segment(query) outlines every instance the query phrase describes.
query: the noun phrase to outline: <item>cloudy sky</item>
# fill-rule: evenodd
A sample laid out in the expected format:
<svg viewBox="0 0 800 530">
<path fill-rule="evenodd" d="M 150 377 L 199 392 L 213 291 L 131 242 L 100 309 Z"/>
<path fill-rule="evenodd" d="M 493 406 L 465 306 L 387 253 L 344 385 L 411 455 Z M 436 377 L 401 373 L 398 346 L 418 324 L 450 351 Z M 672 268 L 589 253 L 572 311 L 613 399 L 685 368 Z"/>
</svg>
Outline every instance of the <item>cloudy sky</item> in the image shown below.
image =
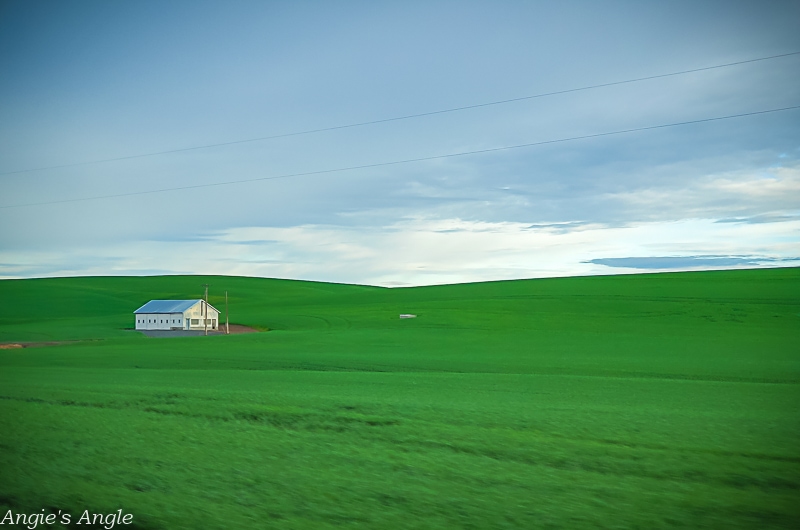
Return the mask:
<svg viewBox="0 0 800 530">
<path fill-rule="evenodd" d="M 200 273 L 275 277 L 395 286 L 538 277 L 655 271 L 800 265 L 800 108 L 666 127 L 653 127 L 800 106 L 800 53 L 800 14 L 797 1 L 549 2 L 525 1 L 119 1 L 0 1 L 0 277 Z M 687 71 L 700 71 L 619 84 L 614 83 Z M 453 156 L 526 144 L 538 145 Z"/>
</svg>

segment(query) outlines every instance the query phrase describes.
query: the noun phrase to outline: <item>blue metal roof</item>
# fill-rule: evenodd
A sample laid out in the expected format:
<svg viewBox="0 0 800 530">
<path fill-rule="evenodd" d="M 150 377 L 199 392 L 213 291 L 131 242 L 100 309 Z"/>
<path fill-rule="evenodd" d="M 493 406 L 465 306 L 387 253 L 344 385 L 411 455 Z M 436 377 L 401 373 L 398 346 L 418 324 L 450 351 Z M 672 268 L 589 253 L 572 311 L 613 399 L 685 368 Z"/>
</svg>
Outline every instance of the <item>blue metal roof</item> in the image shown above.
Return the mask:
<svg viewBox="0 0 800 530">
<path fill-rule="evenodd" d="M 136 314 L 141 313 L 181 313 L 201 301 L 199 298 L 194 300 L 152 300 L 133 312 Z"/>
</svg>

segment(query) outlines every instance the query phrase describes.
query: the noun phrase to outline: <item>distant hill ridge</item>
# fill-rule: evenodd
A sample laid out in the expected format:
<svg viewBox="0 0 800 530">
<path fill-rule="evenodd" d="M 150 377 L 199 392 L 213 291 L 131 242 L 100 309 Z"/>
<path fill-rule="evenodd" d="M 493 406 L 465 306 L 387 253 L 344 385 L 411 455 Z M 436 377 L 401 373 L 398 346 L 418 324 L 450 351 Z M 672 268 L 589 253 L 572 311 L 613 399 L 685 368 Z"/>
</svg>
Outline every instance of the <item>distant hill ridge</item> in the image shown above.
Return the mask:
<svg viewBox="0 0 800 530">
<path fill-rule="evenodd" d="M 371 328 L 404 325 L 435 329 L 471 327 L 483 329 L 523 329 L 531 325 L 542 325 L 531 320 L 533 316 L 548 320 L 555 329 L 565 325 L 564 315 L 617 319 L 666 310 L 670 304 L 687 303 L 792 305 L 800 301 L 800 268 L 692 272 L 516 280 L 391 289 L 379 287 L 293 280 L 221 276 L 88 277 L 0 280 L 0 341 L 92 339 L 120 336 L 133 325 L 133 310 L 152 299 L 185 299 L 202 297 L 203 284 L 211 284 L 209 302 L 224 312 L 224 292 L 228 290 L 231 322 L 260 328 L 298 331 L 355 327 Z M 414 322 L 397 323 L 399 313 L 418 314 Z"/>
</svg>

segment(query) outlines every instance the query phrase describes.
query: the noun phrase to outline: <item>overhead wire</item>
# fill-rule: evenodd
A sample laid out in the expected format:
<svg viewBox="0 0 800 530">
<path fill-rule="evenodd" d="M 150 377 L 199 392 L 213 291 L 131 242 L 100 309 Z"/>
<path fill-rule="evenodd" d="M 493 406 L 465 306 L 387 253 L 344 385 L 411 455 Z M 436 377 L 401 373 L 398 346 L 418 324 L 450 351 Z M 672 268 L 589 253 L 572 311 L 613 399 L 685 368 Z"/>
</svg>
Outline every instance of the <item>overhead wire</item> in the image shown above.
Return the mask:
<svg viewBox="0 0 800 530">
<path fill-rule="evenodd" d="M 0 209 L 5 209 L 60 204 L 152 194 L 240 184 L 334 173 L 355 170 L 381 167 L 465 156 L 524 148 L 545 145 L 645 131 L 739 118 L 750 116 L 800 109 L 800 105 L 722 116 L 619 130 L 557 139 L 540 141 L 521 144 L 438 155 L 359 165 L 321 170 L 253 178 L 157 189 L 69 199 L 12 205 L 1 205 Z"/>
<path fill-rule="evenodd" d="M 586 86 L 476 104 L 405 115 L 347 124 L 253 138 L 193 146 L 139 154 L 63 164 L 57 165 L 0 172 L 0 176 L 112 162 L 197 150 L 277 139 L 372 125 L 474 109 L 564 94 L 596 89 L 676 76 L 786 57 L 800 55 L 800 51 L 787 53 L 674 72 Z"/>
</svg>

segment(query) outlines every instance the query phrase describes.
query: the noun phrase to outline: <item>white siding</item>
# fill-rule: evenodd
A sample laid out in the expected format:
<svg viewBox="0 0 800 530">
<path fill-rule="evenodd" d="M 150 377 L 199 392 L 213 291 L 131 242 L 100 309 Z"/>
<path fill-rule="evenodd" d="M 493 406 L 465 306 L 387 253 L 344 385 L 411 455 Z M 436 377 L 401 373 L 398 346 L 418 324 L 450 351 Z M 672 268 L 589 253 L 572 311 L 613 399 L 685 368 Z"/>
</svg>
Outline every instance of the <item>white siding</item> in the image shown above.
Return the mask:
<svg viewBox="0 0 800 530">
<path fill-rule="evenodd" d="M 189 319 L 189 327 L 186 329 L 197 330 L 205 330 L 206 328 L 203 319 L 203 303 L 197 303 L 186 311 L 186 318 Z M 219 312 L 209 304 L 208 307 L 208 330 L 218 330 L 219 322 Z"/>
<path fill-rule="evenodd" d="M 168 330 L 176 328 L 180 329 L 184 329 L 184 315 L 181 313 L 161 313 L 157 314 L 136 314 L 136 330 Z"/>
</svg>

